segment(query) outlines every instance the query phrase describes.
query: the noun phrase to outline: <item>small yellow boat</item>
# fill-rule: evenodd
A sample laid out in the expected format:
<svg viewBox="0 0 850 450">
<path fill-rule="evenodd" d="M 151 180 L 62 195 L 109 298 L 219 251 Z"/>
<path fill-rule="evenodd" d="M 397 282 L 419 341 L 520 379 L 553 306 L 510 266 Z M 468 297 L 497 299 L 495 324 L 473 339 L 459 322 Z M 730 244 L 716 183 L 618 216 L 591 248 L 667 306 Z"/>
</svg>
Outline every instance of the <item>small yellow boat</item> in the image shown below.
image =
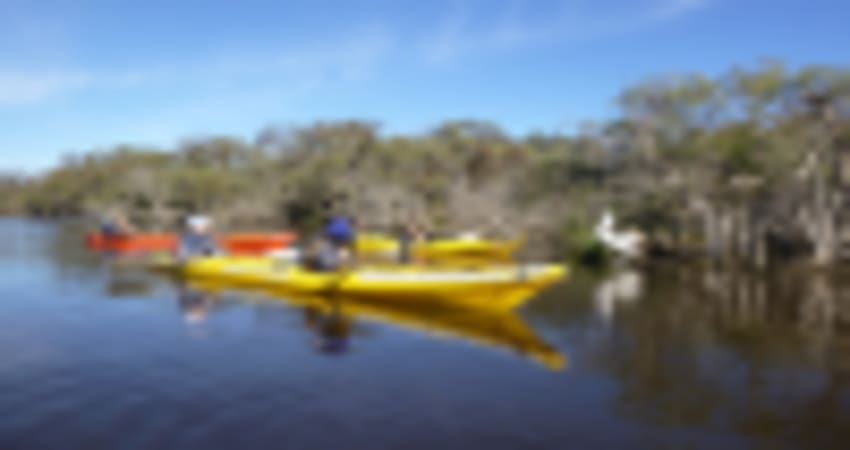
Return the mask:
<svg viewBox="0 0 850 450">
<path fill-rule="evenodd" d="M 566 266 L 553 264 L 529 265 L 511 265 L 463 268 L 447 268 L 416 266 L 364 266 L 341 272 L 318 272 L 307 270 L 296 264 L 281 262 L 271 258 L 241 257 L 212 257 L 193 260 L 177 267 L 179 274 L 192 279 L 209 279 L 238 285 L 273 288 L 297 294 L 342 295 L 368 299 L 396 301 L 441 302 L 459 306 L 497 310 L 511 310 L 521 305 L 542 289 L 564 278 L 567 272 Z"/>
<path fill-rule="evenodd" d="M 509 261 L 514 253 L 523 243 L 522 239 L 506 240 L 490 240 L 474 238 L 456 238 L 454 239 L 440 239 L 430 240 L 413 244 L 411 251 L 414 257 L 421 259 L 442 260 L 454 259 L 467 260 Z M 388 236 L 379 234 L 359 234 L 355 245 L 359 255 L 372 255 L 394 257 L 399 253 L 399 244 L 398 240 Z"/>
</svg>

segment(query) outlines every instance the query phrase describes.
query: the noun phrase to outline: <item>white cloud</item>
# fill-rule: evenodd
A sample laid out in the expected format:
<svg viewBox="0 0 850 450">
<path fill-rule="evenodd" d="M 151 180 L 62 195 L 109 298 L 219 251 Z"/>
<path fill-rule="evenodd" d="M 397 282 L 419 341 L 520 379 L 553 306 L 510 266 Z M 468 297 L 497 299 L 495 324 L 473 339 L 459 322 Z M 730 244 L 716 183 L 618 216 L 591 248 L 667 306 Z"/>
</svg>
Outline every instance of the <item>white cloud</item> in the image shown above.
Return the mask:
<svg viewBox="0 0 850 450">
<path fill-rule="evenodd" d="M 92 79 L 89 74 L 82 72 L 67 72 L 63 71 L 47 72 L 6 72 L 0 71 L 0 106 L 11 106 L 38 103 L 67 92 L 85 88 L 91 84 Z"/>
<path fill-rule="evenodd" d="M 421 46 L 424 59 L 430 63 L 443 63 L 473 53 L 514 49 L 536 45 L 545 45 L 597 38 L 631 32 L 668 22 L 695 12 L 707 6 L 710 0 L 654 0 L 647 2 L 638 2 L 624 8 L 602 7 L 583 9 L 577 4 L 565 2 L 561 10 L 552 12 L 542 19 L 532 20 L 524 19 L 516 8 L 510 10 L 494 23 L 484 24 L 473 21 L 462 7 L 451 11 L 436 28 L 436 33 L 425 38 Z"/>
<path fill-rule="evenodd" d="M 153 67 L 135 67 L 122 70 L 70 69 L 61 68 L 52 70 L 0 70 L 0 107 L 18 106 L 45 103 L 63 95 L 92 90 L 118 90 L 167 85 L 196 87 L 201 86 L 236 86 L 259 80 L 272 80 L 277 83 L 304 89 L 335 82 L 358 82 L 369 78 L 390 50 L 393 42 L 383 30 L 371 26 L 334 40 L 281 49 L 268 49 L 261 51 L 232 51 L 221 54 L 212 53 L 199 60 L 185 61 Z"/>
<path fill-rule="evenodd" d="M 60 96 L 89 91 L 116 91 L 157 86 L 238 86 L 264 80 L 310 89 L 331 83 L 361 81 L 371 77 L 399 41 L 381 27 L 368 24 L 328 40 L 283 48 L 245 51 L 241 49 L 210 53 L 200 59 L 179 61 L 154 66 L 111 69 L 77 68 L 72 64 L 51 69 L 40 62 L 38 70 L 15 67 L 0 67 L 0 108 L 46 103 Z M 437 31 L 404 43 L 407 54 L 429 63 L 443 63 L 471 54 L 492 52 L 589 39 L 635 31 L 688 15 L 706 6 L 710 0 L 638 0 L 637 4 L 617 9 L 594 8 L 586 3 L 565 2 L 562 9 L 533 20 L 523 16 L 522 3 L 510 3 L 495 16 L 487 15 L 489 21 L 482 21 L 480 8 L 476 9 L 476 17 L 460 3 L 432 28 Z"/>
<path fill-rule="evenodd" d="M 325 80 L 357 81 L 369 77 L 391 49 L 393 42 L 388 33 L 378 27 L 361 27 L 355 31 L 327 41 L 311 43 L 292 48 L 226 52 L 196 63 L 172 68 L 172 74 L 199 76 L 209 78 L 230 79 L 266 75 L 284 76 L 290 79 L 318 81 Z"/>
</svg>

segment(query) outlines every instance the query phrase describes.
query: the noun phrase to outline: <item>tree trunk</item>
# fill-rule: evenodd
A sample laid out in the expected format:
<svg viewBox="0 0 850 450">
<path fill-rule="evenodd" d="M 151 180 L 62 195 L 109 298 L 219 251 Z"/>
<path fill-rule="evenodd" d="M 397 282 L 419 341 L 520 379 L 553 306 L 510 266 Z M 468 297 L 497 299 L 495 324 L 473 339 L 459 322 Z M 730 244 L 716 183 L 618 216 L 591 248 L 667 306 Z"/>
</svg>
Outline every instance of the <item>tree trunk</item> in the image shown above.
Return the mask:
<svg viewBox="0 0 850 450">
<path fill-rule="evenodd" d="M 708 256 L 716 259 L 722 257 L 722 242 L 720 218 L 716 212 L 715 208 L 707 201 L 702 199 L 697 199 L 694 203 L 694 207 L 701 217 L 703 225 L 704 243 L 704 250 Z"/>
<path fill-rule="evenodd" d="M 753 249 L 752 240 L 750 215 L 747 207 L 739 207 L 735 215 L 735 235 L 736 255 L 739 260 L 750 262 L 752 259 L 752 247 Z"/>
<path fill-rule="evenodd" d="M 733 254 L 734 236 L 735 223 L 733 212 L 723 211 L 719 216 L 719 247 L 721 252 L 720 254 L 723 259 L 728 261 Z"/>
<path fill-rule="evenodd" d="M 758 223 L 755 228 L 755 233 L 753 251 L 753 262 L 755 267 L 760 270 L 766 269 L 768 265 L 768 254 L 767 235 L 765 226 L 761 223 Z"/>
<path fill-rule="evenodd" d="M 812 236 L 814 249 L 813 262 L 815 266 L 824 267 L 831 265 L 835 262 L 839 243 L 837 237 L 837 232 L 835 220 L 835 213 L 832 209 L 828 208 L 820 208 L 813 219 L 814 223 L 812 228 L 814 232 Z"/>
</svg>

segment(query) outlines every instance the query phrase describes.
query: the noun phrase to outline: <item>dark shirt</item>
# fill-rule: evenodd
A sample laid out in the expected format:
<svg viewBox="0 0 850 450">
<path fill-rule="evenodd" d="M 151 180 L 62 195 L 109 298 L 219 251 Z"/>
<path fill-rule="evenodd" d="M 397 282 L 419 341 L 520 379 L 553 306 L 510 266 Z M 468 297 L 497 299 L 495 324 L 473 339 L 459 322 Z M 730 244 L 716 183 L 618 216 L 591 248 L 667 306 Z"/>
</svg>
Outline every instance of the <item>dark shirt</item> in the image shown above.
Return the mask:
<svg viewBox="0 0 850 450">
<path fill-rule="evenodd" d="M 100 226 L 101 234 L 106 237 L 115 237 L 121 234 L 118 227 L 114 223 L 110 221 L 103 221 Z"/>
</svg>

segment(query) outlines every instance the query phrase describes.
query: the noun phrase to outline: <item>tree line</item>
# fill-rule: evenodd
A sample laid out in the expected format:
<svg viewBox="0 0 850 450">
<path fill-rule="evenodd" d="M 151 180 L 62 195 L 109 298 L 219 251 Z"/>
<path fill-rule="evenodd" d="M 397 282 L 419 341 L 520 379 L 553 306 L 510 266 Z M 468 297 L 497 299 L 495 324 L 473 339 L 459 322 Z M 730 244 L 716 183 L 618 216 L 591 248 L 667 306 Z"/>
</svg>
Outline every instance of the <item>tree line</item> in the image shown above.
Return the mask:
<svg viewBox="0 0 850 450">
<path fill-rule="evenodd" d="M 488 121 L 449 121 L 422 135 L 392 136 L 381 134 L 376 124 L 360 121 L 324 122 L 305 127 L 270 126 L 260 131 L 253 141 L 224 136 L 188 140 L 171 149 L 124 146 L 68 156 L 55 169 L 35 178 L 0 176 L 3 193 L 0 212 L 50 217 L 96 214 L 111 210 L 123 210 L 139 223 L 152 228 L 174 227 L 181 215 L 196 211 L 211 213 L 226 227 L 281 226 L 309 229 L 317 224 L 328 202 L 356 213 L 363 227 L 384 228 L 413 217 L 435 229 L 449 232 L 472 228 L 502 235 L 526 234 L 532 247 L 579 254 L 596 249 L 591 229 L 603 210 L 612 208 L 622 222 L 646 232 L 654 255 L 700 254 L 745 261 L 759 266 L 790 257 L 804 257 L 819 265 L 833 265 L 850 252 L 850 73 L 842 67 L 814 66 L 792 69 L 774 61 L 749 68 L 736 67 L 716 77 L 689 75 L 654 78 L 625 89 L 617 99 L 621 113 L 606 122 L 588 123 L 572 135 L 538 133 L 515 138 Z"/>
</svg>

